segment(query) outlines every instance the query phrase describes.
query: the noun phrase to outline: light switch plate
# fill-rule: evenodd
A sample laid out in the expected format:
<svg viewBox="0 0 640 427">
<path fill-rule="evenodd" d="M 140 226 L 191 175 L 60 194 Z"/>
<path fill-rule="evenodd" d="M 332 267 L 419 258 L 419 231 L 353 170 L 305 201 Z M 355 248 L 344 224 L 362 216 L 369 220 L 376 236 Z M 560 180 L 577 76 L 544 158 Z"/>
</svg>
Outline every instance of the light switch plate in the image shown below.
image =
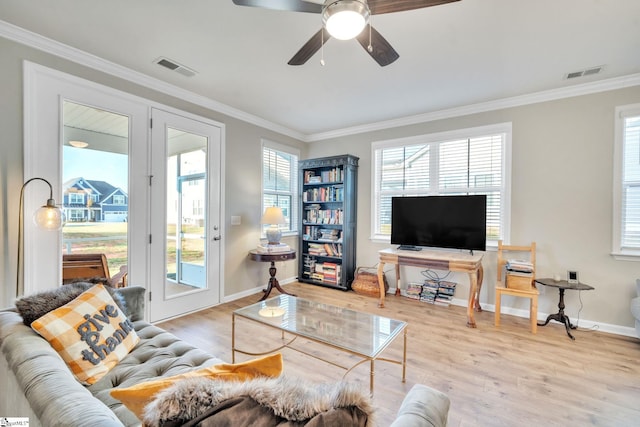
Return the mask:
<svg viewBox="0 0 640 427">
<path fill-rule="evenodd" d="M 240 225 L 241 223 L 241 216 L 231 216 L 231 225 Z"/>
</svg>

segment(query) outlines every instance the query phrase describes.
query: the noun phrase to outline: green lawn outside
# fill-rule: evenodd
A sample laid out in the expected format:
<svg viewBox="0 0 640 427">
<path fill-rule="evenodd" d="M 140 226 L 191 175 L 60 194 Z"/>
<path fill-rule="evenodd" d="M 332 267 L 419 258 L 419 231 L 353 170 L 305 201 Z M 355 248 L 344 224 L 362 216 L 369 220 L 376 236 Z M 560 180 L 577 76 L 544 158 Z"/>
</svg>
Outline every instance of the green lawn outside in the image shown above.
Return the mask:
<svg viewBox="0 0 640 427">
<path fill-rule="evenodd" d="M 127 240 L 128 222 L 100 222 L 94 223 L 88 222 L 86 223 L 68 223 L 63 228 L 63 253 L 85 254 L 90 253 L 102 253 L 106 254 L 111 275 L 118 273 L 122 265 L 127 265 Z M 204 240 L 188 240 L 183 251 L 183 261 L 187 262 L 202 263 L 204 244 Z M 175 273 L 176 251 L 175 239 L 170 239 L 167 243 L 167 256 L 168 262 L 167 271 Z M 184 228 L 184 233 L 204 234 L 204 228 L 187 224 Z M 167 226 L 168 235 L 175 236 L 175 224 Z"/>
</svg>

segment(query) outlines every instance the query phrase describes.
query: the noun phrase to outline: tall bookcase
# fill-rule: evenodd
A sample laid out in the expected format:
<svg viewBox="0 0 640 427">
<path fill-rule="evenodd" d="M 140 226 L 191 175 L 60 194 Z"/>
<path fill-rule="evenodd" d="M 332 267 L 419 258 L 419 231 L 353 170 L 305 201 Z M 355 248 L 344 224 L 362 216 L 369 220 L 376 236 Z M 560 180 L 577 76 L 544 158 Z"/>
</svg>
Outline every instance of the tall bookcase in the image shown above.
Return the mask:
<svg viewBox="0 0 640 427">
<path fill-rule="evenodd" d="M 298 281 L 345 290 L 349 290 L 354 277 L 356 254 L 356 243 L 357 171 L 359 158 L 351 155 L 342 155 L 322 158 L 303 160 L 299 162 L 301 205 L 301 230 L 299 246 L 299 272 Z"/>
</svg>

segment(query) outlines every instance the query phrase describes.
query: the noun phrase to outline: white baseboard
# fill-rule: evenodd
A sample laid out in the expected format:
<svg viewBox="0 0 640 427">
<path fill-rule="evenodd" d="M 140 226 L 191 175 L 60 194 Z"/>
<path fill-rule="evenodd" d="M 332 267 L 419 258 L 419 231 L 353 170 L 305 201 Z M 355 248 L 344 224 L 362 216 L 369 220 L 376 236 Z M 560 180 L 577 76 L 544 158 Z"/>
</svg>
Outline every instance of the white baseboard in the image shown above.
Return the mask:
<svg viewBox="0 0 640 427">
<path fill-rule="evenodd" d="M 592 321 L 587 319 L 582 319 L 570 318 L 572 324 L 577 325 L 581 329 L 597 330 L 603 332 L 619 335 L 633 337 L 637 337 L 636 331 L 634 327 L 629 327 Z M 529 318 L 529 311 L 524 309 L 516 309 L 503 305 L 501 309 L 502 314 L 515 316 L 525 318 Z M 467 299 L 453 298 L 450 304 L 467 308 Z M 495 312 L 495 305 L 487 303 L 481 303 L 483 311 Z M 545 321 L 550 313 L 546 313 L 538 312 L 538 321 Z M 388 292 L 390 294 L 395 294 L 395 289 L 390 288 Z M 404 294 L 403 289 L 400 294 Z"/>
<path fill-rule="evenodd" d="M 246 290 L 233 294 L 223 298 L 222 302 L 224 303 L 234 301 L 234 300 L 253 295 L 262 292 L 266 288 L 267 284 L 263 285 Z M 297 277 L 293 277 L 289 278 L 283 279 L 278 279 L 278 282 L 283 285 L 290 283 L 297 282 Z"/>
</svg>

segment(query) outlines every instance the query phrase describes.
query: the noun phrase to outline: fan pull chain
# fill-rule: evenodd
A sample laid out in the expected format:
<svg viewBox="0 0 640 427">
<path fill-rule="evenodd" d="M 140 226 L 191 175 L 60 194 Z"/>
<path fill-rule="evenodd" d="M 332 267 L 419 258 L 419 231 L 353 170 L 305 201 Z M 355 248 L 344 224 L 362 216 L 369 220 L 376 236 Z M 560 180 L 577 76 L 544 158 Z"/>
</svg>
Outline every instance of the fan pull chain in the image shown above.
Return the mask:
<svg viewBox="0 0 640 427">
<path fill-rule="evenodd" d="M 372 42 L 372 32 L 371 17 L 369 20 L 369 44 L 367 48 L 367 49 L 371 54 L 373 51 Z"/>
<path fill-rule="evenodd" d="M 324 28 L 323 26 L 321 33 L 321 58 L 320 62 L 321 66 L 323 66 L 325 65 L 324 56 Z"/>
</svg>

